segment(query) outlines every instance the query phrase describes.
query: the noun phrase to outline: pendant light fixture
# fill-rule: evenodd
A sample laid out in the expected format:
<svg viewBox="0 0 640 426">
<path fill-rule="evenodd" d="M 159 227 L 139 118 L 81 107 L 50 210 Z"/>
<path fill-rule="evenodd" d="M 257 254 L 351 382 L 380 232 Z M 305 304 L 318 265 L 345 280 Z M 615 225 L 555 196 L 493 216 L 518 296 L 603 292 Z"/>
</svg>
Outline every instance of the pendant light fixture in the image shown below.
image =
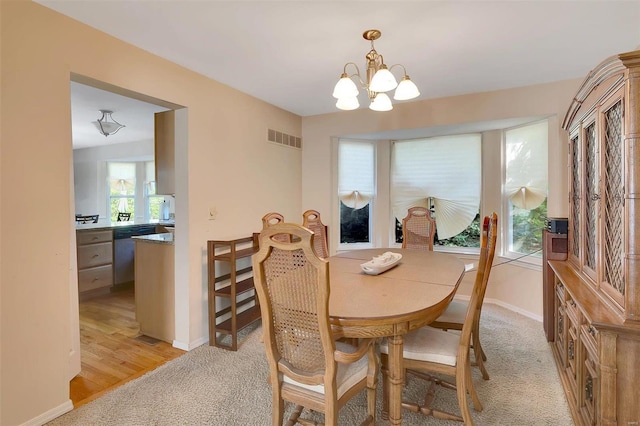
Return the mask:
<svg viewBox="0 0 640 426">
<path fill-rule="evenodd" d="M 357 77 L 361 87 L 366 90 L 370 101 L 369 108 L 376 111 L 388 111 L 394 109 L 391 100 L 385 92 L 395 89 L 394 100 L 409 100 L 418 97 L 420 93 L 417 87 L 411 80 L 407 74 L 404 65 L 396 64 L 388 68 L 380 54 L 374 49 L 374 43 L 381 35 L 380 30 L 372 29 L 363 32 L 363 38 L 371 42 L 371 50 L 365 55 L 367 68 L 366 83 L 362 78 L 358 66 L 352 62 L 346 63 L 339 80 L 334 87 L 333 96 L 337 98 L 336 107 L 342 110 L 353 110 L 359 107 L 358 95 L 360 91 L 352 78 Z M 403 77 L 399 85 L 390 70 L 395 67 L 401 67 L 403 71 Z M 354 65 L 356 73 L 350 75 L 346 72 L 349 65 Z"/>
<path fill-rule="evenodd" d="M 126 126 L 119 123 L 112 118 L 112 111 L 108 110 L 99 110 L 103 117 L 100 118 L 94 123 L 98 129 L 100 133 L 106 137 L 114 134 L 118 132 L 122 128 Z"/>
</svg>

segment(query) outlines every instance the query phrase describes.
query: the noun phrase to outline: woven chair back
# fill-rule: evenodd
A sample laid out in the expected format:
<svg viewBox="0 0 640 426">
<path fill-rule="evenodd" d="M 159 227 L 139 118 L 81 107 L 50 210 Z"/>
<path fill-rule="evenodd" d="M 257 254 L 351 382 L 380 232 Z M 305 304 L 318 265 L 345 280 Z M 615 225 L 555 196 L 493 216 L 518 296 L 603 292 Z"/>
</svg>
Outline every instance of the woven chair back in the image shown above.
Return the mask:
<svg viewBox="0 0 640 426">
<path fill-rule="evenodd" d="M 322 223 L 319 212 L 315 210 L 308 210 L 303 213 L 303 226 L 314 232 L 314 248 L 318 256 L 325 259 L 329 257 L 328 244 L 328 231 L 327 226 Z"/>
</svg>

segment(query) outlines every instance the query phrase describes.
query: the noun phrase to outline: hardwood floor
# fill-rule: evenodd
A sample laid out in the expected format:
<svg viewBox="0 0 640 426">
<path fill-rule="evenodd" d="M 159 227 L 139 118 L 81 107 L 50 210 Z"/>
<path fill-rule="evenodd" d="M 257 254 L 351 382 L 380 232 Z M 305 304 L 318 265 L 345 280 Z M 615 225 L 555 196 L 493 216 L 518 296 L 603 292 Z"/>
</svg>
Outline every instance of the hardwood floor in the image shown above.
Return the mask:
<svg viewBox="0 0 640 426">
<path fill-rule="evenodd" d="M 109 391 L 185 353 L 186 352 L 173 347 L 168 343 L 139 335 L 139 325 L 135 320 L 135 306 L 133 288 L 116 292 L 89 300 L 80 302 L 79 308 L 81 355 L 81 372 L 70 383 L 70 396 L 75 408 L 91 401 Z"/>
</svg>

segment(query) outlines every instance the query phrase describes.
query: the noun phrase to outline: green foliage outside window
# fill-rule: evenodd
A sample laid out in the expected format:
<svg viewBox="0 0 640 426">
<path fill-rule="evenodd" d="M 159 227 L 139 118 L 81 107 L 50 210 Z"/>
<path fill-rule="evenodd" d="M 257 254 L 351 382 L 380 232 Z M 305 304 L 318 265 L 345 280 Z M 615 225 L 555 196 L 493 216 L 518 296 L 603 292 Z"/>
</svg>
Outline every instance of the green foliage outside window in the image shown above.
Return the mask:
<svg viewBox="0 0 640 426">
<path fill-rule="evenodd" d="M 546 226 L 547 208 L 547 203 L 546 199 L 541 205 L 532 210 L 524 210 L 511 205 L 512 229 L 512 240 L 510 246 L 510 251 L 526 254 L 534 254 L 541 257 L 542 243 L 542 234 L 543 230 Z"/>
<path fill-rule="evenodd" d="M 434 246 L 457 247 L 480 247 L 480 217 L 478 213 L 471 224 L 462 232 L 448 239 L 438 239 L 437 230 L 434 239 Z M 395 228 L 396 242 L 401 244 L 403 240 L 402 235 L 402 223 L 396 219 L 396 226 Z"/>
</svg>

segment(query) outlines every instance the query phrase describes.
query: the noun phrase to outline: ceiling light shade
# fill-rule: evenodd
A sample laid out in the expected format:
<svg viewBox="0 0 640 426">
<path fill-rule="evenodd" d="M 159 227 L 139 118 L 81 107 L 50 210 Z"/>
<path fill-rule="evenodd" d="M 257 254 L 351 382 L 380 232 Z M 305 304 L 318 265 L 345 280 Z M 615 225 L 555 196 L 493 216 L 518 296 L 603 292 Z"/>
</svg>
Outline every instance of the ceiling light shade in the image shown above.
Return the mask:
<svg viewBox="0 0 640 426">
<path fill-rule="evenodd" d="M 397 81 L 393 75 L 388 69 L 386 65 L 382 64 L 380 68 L 374 75 L 369 86 L 370 91 L 375 92 L 386 92 L 395 89 L 398 85 Z"/>
<path fill-rule="evenodd" d="M 350 79 L 346 73 L 342 73 L 341 77 L 334 87 L 333 97 L 337 98 L 358 97 L 359 91 L 355 83 Z"/>
<path fill-rule="evenodd" d="M 354 110 L 358 108 L 359 108 L 359 102 L 357 96 L 352 96 L 354 97 L 347 97 L 339 98 L 336 103 L 336 107 L 342 110 Z"/>
<path fill-rule="evenodd" d="M 369 107 L 371 110 L 384 112 L 385 111 L 389 111 L 393 109 L 392 103 L 389 97 L 384 93 L 378 93 L 372 101 Z"/>
<path fill-rule="evenodd" d="M 112 118 L 112 111 L 108 110 L 100 110 L 103 116 L 94 123 L 98 129 L 98 131 L 106 137 L 114 134 L 118 132 L 122 128 L 126 126 L 119 123 Z"/>
<path fill-rule="evenodd" d="M 394 96 L 394 100 L 409 100 L 418 97 L 420 93 L 416 85 L 410 80 L 409 76 L 405 74 L 402 80 L 396 89 Z"/>
<path fill-rule="evenodd" d="M 359 102 L 355 99 L 359 93 L 358 87 L 352 78 L 357 77 L 361 87 L 365 89 L 370 100 L 370 109 L 377 111 L 388 111 L 393 109 L 390 98 L 384 93 L 395 89 L 394 100 L 406 100 L 413 99 L 420 95 L 417 87 L 409 78 L 403 65 L 397 64 L 388 67 L 384 62 L 383 56 L 375 50 L 374 43 L 381 35 L 380 30 L 373 29 L 363 32 L 363 38 L 371 42 L 371 50 L 365 55 L 366 61 L 366 80 L 365 82 L 356 63 L 349 62 L 345 65 L 339 80 L 334 87 L 333 97 L 337 98 L 336 107 L 345 110 L 355 109 L 359 107 Z M 403 78 L 399 85 L 392 71 L 394 67 L 401 67 L 403 71 Z M 346 71 L 349 66 L 355 67 L 355 73 L 350 76 Z"/>
</svg>

